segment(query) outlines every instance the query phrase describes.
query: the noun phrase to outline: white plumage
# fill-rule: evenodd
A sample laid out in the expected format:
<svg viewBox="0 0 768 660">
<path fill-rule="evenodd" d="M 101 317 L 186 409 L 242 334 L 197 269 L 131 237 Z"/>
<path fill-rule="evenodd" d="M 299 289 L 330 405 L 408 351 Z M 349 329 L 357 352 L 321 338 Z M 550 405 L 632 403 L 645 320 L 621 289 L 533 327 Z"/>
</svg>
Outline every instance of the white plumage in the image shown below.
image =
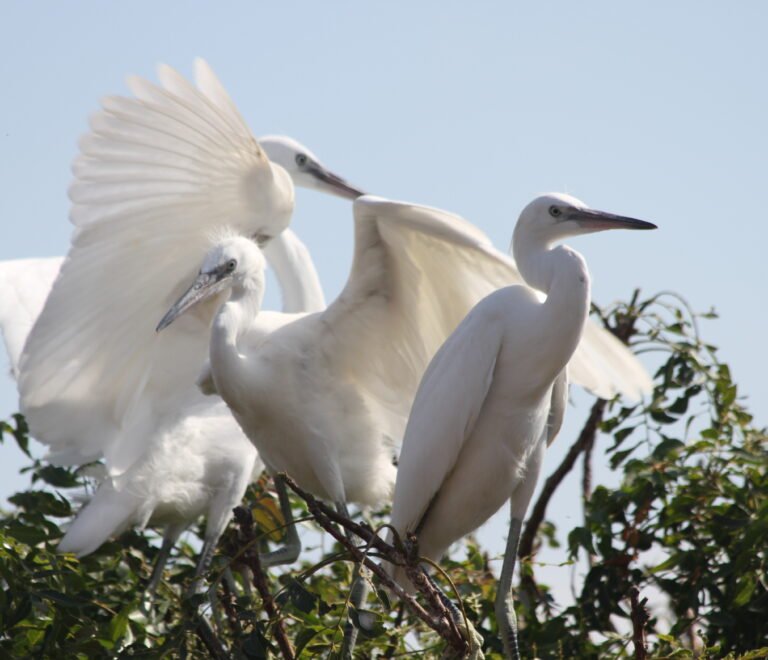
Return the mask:
<svg viewBox="0 0 768 660">
<path fill-rule="evenodd" d="M 263 284 L 263 258 L 250 242 L 238 237 L 226 239 L 209 253 L 194 284 L 168 312 L 158 327 L 163 328 L 190 308 L 202 315 L 201 306 L 231 285 L 231 298 L 220 307 L 213 322 L 210 352 L 212 377 L 216 387 L 273 472 L 285 471 L 306 489 L 329 501 L 372 504 L 386 497 L 394 476 L 390 454 L 399 445 L 417 386 L 430 359 L 475 303 L 501 286 L 522 281 L 512 261 L 494 249 L 482 232 L 459 217 L 438 210 L 365 196 L 355 201 L 355 248 L 352 268 L 345 288 L 325 312 L 296 319 L 268 335 L 252 330 L 259 323 Z M 639 382 L 626 378 L 632 394 L 644 387 L 648 375 L 624 347 L 618 353 L 628 366 L 627 372 L 643 374 Z M 589 349 L 599 353 L 601 347 L 589 344 Z M 605 387 L 617 387 L 606 378 Z"/>
<path fill-rule="evenodd" d="M 104 457 L 108 475 L 61 541 L 60 549 L 84 555 L 129 526 L 145 526 L 149 521 L 167 527 L 159 569 L 180 532 L 203 513 L 209 517 L 199 571 L 203 568 L 253 473 L 262 470 L 256 453 L 221 400 L 203 397 L 194 382 L 207 356 L 208 320 L 191 315 L 165 336 L 155 335 L 155 322 L 173 298 L 172 281 L 183 285 L 209 247 L 212 235 L 231 227 L 269 244 L 265 247 L 280 283 L 286 311 L 314 311 L 325 308 L 322 290 L 308 250 L 287 227 L 293 207 L 292 175 L 308 180 L 322 179 L 321 189 L 346 197 L 360 193 L 327 170 L 311 153 L 290 138 L 270 137 L 267 144 L 293 173 L 269 160 L 207 65 L 196 61 L 197 89 L 168 67 L 160 67 L 161 87 L 135 77 L 128 82 L 136 98 L 109 97 L 91 121 L 91 132 L 81 140 L 81 152 L 73 166 L 71 219 L 76 227 L 67 259 L 24 349 L 19 368 L 20 400 L 34 436 L 48 445 L 52 462 L 77 465 Z"/>
<path fill-rule="evenodd" d="M 147 449 L 140 437 L 125 438 L 124 420 L 131 415 L 143 416 L 142 406 L 173 409 L 178 382 L 193 382 L 207 352 L 207 328 L 192 315 L 165 336 L 154 335 L 155 322 L 182 288 L 194 274 L 194 264 L 202 260 L 216 231 L 226 227 L 262 241 L 279 235 L 287 227 L 293 207 L 293 186 L 290 175 L 281 165 L 270 162 L 207 64 L 195 61 L 197 89 L 168 66 L 159 67 L 160 87 L 134 76 L 128 82 L 136 98 L 108 97 L 91 121 L 91 131 L 81 141 L 81 152 L 73 166 L 71 219 L 76 227 L 66 263 L 33 330 L 20 363 L 19 387 L 22 407 L 34 436 L 49 446 L 51 461 L 74 465 L 104 456 L 111 475 L 123 474 Z M 323 189 L 348 198 L 359 192 L 325 169 L 315 158 L 305 158 L 304 177 L 324 179 Z M 298 309 L 308 301 L 296 298 L 297 287 L 313 284 L 294 275 L 285 279 L 289 308 Z M 274 246 L 277 267 L 291 247 Z M 270 149 L 282 138 L 270 138 Z M 314 271 L 309 278 L 319 288 Z"/>
<path fill-rule="evenodd" d="M 590 338 L 584 332 L 590 305 L 589 278 L 583 258 L 565 246 L 552 248 L 554 242 L 569 236 L 612 228 L 650 229 L 654 225 L 588 210 L 581 202 L 565 195 L 546 195 L 530 203 L 522 213 L 514 234 L 514 255 L 528 286 L 509 286 L 491 293 L 476 305 L 438 351 L 424 375 L 415 398 L 403 442 L 392 512 L 392 525 L 402 538 L 412 531 L 418 538 L 420 555 L 438 561 L 452 543 L 477 528 L 511 498 L 511 529 L 496 609 L 508 657 L 518 657 L 514 616 L 509 588 L 520 526 L 537 481 L 545 447 L 553 440 L 562 423 L 567 397 L 566 366 Z M 396 579 L 408 588 L 413 588 L 402 569 L 392 569 Z M 544 302 L 534 289 L 546 295 Z"/>
<path fill-rule="evenodd" d="M 186 388 L 186 398 L 180 398 L 178 407 L 160 416 L 155 413 L 148 419 L 128 421 L 135 426 L 124 431 L 128 437 L 144 433 L 151 438 L 147 452 L 124 473 L 114 478 L 107 476 L 71 525 L 59 545 L 59 550 L 83 556 L 96 550 L 103 542 L 133 526 L 142 528 L 149 523 L 166 528 L 164 554 L 155 571 L 158 577 L 168 553 L 182 531 L 202 515 L 207 515 L 204 556 L 208 557 L 231 516 L 231 510 L 240 501 L 251 478 L 263 469 L 255 450 L 220 399 L 205 397 L 190 383 Z M 63 260 L 59 257 L 0 262 L 0 324 L 13 372 L 27 334 L 41 310 Z"/>
<path fill-rule="evenodd" d="M 10 371 L 15 379 L 18 374 L 18 365 L 25 341 L 45 302 L 47 296 L 63 262 L 63 258 L 37 258 L 23 259 L 0 262 L 0 326 L 9 360 Z"/>
</svg>

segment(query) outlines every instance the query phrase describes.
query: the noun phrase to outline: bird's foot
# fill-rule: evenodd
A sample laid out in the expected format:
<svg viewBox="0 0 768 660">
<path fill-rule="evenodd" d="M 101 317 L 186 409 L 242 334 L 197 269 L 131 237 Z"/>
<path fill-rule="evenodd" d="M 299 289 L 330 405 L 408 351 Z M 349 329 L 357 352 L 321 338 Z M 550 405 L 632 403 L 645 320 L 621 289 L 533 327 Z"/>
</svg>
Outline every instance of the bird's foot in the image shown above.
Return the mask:
<svg viewBox="0 0 768 660">
<path fill-rule="evenodd" d="M 463 637 L 469 641 L 470 645 L 470 650 L 468 654 L 460 654 L 454 649 L 449 646 L 443 652 L 441 656 L 441 660 L 483 660 L 485 657 L 482 649 L 484 641 L 483 637 L 479 634 L 469 620 L 465 626 L 464 620 L 457 622 L 457 626 Z"/>
</svg>

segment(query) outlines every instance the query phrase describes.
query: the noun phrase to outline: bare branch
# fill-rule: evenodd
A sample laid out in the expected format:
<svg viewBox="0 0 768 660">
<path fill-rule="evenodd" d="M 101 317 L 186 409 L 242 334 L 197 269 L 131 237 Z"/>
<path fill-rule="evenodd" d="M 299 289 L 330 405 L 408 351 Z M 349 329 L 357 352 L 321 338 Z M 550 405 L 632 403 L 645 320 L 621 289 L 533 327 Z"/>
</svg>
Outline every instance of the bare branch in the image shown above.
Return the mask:
<svg viewBox="0 0 768 660">
<path fill-rule="evenodd" d="M 196 622 L 194 630 L 196 634 L 214 660 L 228 660 L 229 656 L 208 622 L 198 611 L 195 615 Z"/>
<path fill-rule="evenodd" d="M 282 655 L 287 660 L 294 660 L 295 655 L 278 611 L 261 565 L 258 551 L 254 549 L 256 537 L 253 530 L 253 517 L 251 511 L 243 507 L 239 506 L 234 508 L 234 517 L 239 529 L 239 535 L 247 548 L 243 558 L 253 574 L 253 582 L 261 597 L 263 606 L 273 627 L 275 638 Z"/>
<path fill-rule="evenodd" d="M 384 541 L 367 525 L 360 525 L 350 520 L 302 489 L 287 475 L 281 474 L 288 486 L 306 502 L 308 509 L 317 523 L 333 536 L 339 543 L 345 547 L 356 562 L 364 564 L 368 568 L 381 580 L 383 584 L 402 600 L 411 612 L 441 636 L 454 649 L 463 657 L 470 649 L 470 643 L 462 637 L 455 623 L 420 566 L 418 556 L 410 558 L 390 544 Z M 417 589 L 423 593 L 434 612 L 430 614 L 418 602 L 390 577 L 380 564 L 375 562 L 343 533 L 337 528 L 336 523 L 364 541 L 368 548 L 374 548 L 388 561 L 396 565 L 403 565 L 409 578 Z"/>
<path fill-rule="evenodd" d="M 646 634 L 645 627 L 650 617 L 646 606 L 647 602 L 647 598 L 639 599 L 640 592 L 636 586 L 632 586 L 629 593 L 631 606 L 631 617 L 633 628 L 633 641 L 636 660 L 644 660 L 648 657 L 646 643 Z"/>
</svg>

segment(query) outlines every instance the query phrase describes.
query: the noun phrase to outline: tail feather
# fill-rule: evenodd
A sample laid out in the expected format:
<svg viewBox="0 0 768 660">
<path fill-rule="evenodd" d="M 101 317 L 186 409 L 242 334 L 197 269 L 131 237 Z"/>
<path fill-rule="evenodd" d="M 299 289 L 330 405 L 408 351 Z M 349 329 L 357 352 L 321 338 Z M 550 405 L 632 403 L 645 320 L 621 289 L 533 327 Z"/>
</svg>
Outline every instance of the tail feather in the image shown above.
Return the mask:
<svg viewBox="0 0 768 660">
<path fill-rule="evenodd" d="M 92 553 L 110 538 L 121 533 L 131 526 L 137 518 L 142 507 L 140 499 L 125 491 L 117 491 L 108 480 L 99 487 L 91 500 L 77 516 L 58 545 L 59 552 L 70 552 L 82 557 Z"/>
</svg>

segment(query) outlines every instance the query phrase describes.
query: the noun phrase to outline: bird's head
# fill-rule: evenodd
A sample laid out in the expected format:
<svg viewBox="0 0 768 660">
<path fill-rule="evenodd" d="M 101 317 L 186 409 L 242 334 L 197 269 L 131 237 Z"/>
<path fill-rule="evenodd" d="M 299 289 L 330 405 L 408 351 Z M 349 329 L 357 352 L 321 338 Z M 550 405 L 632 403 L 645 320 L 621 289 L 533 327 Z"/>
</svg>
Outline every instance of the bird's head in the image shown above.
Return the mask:
<svg viewBox="0 0 768 660">
<path fill-rule="evenodd" d="M 264 289 L 265 260 L 261 251 L 253 241 L 242 236 L 229 236 L 216 242 L 206 255 L 197 277 L 190 287 L 171 307 L 157 326 L 156 331 L 162 330 L 189 309 L 201 302 L 229 288 L 241 287 L 255 291 L 260 299 Z"/>
<path fill-rule="evenodd" d="M 348 199 L 355 199 L 365 193 L 356 188 L 324 166 L 312 152 L 297 141 L 287 136 L 267 136 L 259 139 L 259 143 L 271 162 L 281 166 L 292 178 L 294 185 L 317 190 Z"/>
<path fill-rule="evenodd" d="M 564 193 L 549 193 L 537 197 L 523 209 L 515 229 L 513 242 L 526 242 L 533 241 L 546 247 L 557 241 L 578 235 L 613 229 L 656 229 L 656 224 L 592 209 L 576 198 Z"/>
</svg>

